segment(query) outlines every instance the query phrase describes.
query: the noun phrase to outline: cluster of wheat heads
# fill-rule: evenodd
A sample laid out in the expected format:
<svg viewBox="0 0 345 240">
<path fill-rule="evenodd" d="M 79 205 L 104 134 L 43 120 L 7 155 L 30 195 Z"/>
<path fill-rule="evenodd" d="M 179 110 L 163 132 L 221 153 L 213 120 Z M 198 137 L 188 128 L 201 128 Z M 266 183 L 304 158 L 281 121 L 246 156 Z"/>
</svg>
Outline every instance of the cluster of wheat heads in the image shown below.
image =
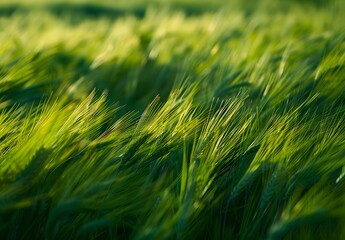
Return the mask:
<svg viewBox="0 0 345 240">
<path fill-rule="evenodd" d="M 143 13 L 99 8 L 96 15 L 83 5 L 73 5 L 73 12 L 63 11 L 65 5 L 41 6 L 33 10 L 16 6 L 0 12 L 0 33 L 0 239 L 324 239 L 340 239 L 345 237 L 345 78 L 345 36 L 341 5 L 299 5 L 290 1 L 267 1 L 267 6 L 240 4 L 214 11 L 189 11 L 187 7 L 145 8 Z"/>
</svg>

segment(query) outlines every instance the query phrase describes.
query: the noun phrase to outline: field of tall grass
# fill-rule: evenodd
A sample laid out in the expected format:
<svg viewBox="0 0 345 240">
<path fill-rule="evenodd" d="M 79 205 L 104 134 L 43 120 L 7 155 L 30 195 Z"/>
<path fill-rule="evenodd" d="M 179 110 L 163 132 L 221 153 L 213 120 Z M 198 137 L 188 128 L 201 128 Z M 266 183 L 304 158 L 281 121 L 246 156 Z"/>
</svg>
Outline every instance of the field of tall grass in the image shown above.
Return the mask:
<svg viewBox="0 0 345 240">
<path fill-rule="evenodd" d="M 345 239 L 345 4 L 341 1 L 250 0 L 227 2 L 221 0 L 209 1 L 127 1 L 14 1 L 4 0 L 0 5 L 0 239 L 278 239 Z"/>
</svg>

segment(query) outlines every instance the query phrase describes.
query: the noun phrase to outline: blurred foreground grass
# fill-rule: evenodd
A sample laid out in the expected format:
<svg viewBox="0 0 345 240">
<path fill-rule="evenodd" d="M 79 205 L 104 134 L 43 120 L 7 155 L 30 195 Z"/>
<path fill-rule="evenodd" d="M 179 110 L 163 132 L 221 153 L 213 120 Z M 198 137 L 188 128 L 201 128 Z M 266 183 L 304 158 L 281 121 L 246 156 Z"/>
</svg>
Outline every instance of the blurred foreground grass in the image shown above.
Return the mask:
<svg viewBox="0 0 345 240">
<path fill-rule="evenodd" d="M 0 239 L 275 239 L 342 239 L 345 235 L 345 123 L 345 41 L 344 4 L 340 1 L 308 1 L 302 4 L 295 1 L 238 1 L 226 4 L 221 1 L 206 2 L 156 1 L 149 4 L 143 1 L 96 2 L 86 1 L 2 1 L 0 8 Z"/>
</svg>

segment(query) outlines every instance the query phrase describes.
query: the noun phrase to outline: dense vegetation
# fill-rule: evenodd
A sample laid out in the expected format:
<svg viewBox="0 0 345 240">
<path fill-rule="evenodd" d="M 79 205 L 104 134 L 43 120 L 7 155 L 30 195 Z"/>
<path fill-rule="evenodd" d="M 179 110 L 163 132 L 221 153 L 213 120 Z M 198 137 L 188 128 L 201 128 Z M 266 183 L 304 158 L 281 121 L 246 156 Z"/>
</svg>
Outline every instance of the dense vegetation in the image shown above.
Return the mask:
<svg viewBox="0 0 345 240">
<path fill-rule="evenodd" d="M 259 3 L 248 0 L 222 6 L 222 1 L 206 2 L 156 2 L 150 5 L 139 2 L 114 4 L 104 0 L 97 3 L 76 1 L 72 4 L 55 1 L 49 4 L 3 1 L 0 8 L 0 239 L 345 239 L 345 39 L 344 4 L 336 1 L 263 1 Z"/>
</svg>

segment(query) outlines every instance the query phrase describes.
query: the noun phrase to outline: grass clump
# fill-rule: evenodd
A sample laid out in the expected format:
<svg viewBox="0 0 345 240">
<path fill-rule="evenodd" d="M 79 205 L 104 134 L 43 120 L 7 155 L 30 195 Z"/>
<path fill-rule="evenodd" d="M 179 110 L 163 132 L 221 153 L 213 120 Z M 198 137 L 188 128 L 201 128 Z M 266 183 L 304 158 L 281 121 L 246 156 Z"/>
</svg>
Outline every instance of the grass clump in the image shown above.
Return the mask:
<svg viewBox="0 0 345 240">
<path fill-rule="evenodd" d="M 265 1 L 259 4 L 248 1 L 226 4 L 221 1 L 199 5 L 193 2 L 157 1 L 148 7 L 142 2 L 114 4 L 106 1 L 91 6 L 89 2 L 62 3 L 58 1 L 48 4 L 37 1 L 30 6 L 26 0 L 13 4 L 3 2 L 0 22 L 0 81 L 0 239 L 317 239 L 342 239 L 345 235 L 345 114 L 345 35 L 342 21 L 343 3 L 312 1 L 303 4 L 293 1 Z"/>
</svg>

